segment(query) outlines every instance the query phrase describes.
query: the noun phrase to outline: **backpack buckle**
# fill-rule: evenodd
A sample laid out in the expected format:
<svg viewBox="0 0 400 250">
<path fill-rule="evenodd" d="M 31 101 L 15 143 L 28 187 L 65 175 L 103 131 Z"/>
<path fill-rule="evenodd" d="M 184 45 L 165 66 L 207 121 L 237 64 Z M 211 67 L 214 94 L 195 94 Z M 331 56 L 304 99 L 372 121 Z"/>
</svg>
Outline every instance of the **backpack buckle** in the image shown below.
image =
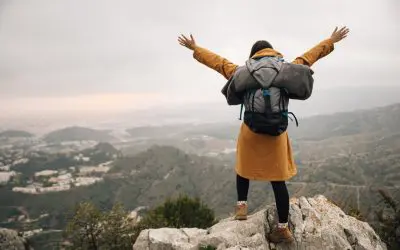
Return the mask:
<svg viewBox="0 0 400 250">
<path fill-rule="evenodd" d="M 289 114 L 293 116 L 294 120 L 295 118 L 296 125 L 298 128 L 298 122 L 297 118 L 294 114 L 293 112 L 282 112 L 282 115 L 286 116 L 288 118 L 293 122 L 293 120 L 289 115 Z"/>
<path fill-rule="evenodd" d="M 270 96 L 270 92 L 268 90 L 264 89 L 262 89 L 262 92 L 263 96 Z"/>
</svg>

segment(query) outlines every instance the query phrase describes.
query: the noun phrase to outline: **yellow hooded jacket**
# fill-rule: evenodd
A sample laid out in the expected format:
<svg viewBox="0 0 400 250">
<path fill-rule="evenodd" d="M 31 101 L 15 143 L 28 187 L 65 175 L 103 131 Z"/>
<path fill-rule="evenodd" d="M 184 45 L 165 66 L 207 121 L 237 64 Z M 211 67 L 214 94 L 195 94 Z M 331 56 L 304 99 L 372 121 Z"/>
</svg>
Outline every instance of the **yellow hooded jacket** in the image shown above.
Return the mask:
<svg viewBox="0 0 400 250">
<path fill-rule="evenodd" d="M 242 122 L 237 142 L 236 173 L 241 176 L 253 180 L 285 181 L 297 174 L 297 168 L 293 160 L 292 149 L 287 132 L 275 137 L 267 135 L 254 133 Z M 196 46 L 194 50 L 193 57 L 201 63 L 215 70 L 228 79 L 233 75 L 238 66 L 224 58 L 204 48 Z M 318 60 L 327 55 L 335 49 L 331 38 L 321 42 L 301 56 L 296 58 L 292 63 L 312 66 Z M 253 57 L 268 56 L 275 56 L 284 57 L 280 53 L 272 49 L 264 49 L 257 52 Z"/>
</svg>

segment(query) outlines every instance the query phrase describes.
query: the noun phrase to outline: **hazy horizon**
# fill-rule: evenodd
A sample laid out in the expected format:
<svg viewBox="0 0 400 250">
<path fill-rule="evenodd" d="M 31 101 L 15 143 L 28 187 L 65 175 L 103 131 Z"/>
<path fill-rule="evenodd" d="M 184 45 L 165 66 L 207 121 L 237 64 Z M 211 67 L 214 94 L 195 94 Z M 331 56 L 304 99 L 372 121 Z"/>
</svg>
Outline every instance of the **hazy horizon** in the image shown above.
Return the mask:
<svg viewBox="0 0 400 250">
<path fill-rule="evenodd" d="M 79 126 L 102 129 L 122 130 L 133 127 L 154 125 L 159 126 L 174 124 L 229 123 L 236 123 L 239 125 L 241 121 L 238 120 L 240 108 L 239 106 L 229 106 L 224 102 L 210 102 L 208 103 L 177 105 L 168 105 L 161 107 L 138 111 L 137 110 L 103 111 L 79 111 L 81 112 L 72 111 L 37 113 L 32 112 L 28 114 L 24 113 L 9 115 L 0 112 L 0 131 L 10 129 L 20 129 L 35 133 L 43 134 L 58 129 L 73 126 Z M 308 101 L 291 101 L 290 110 L 295 113 L 301 124 L 304 119 L 311 116 L 322 115 L 328 115 L 343 112 L 351 112 L 357 110 L 366 110 L 400 103 L 398 95 L 400 91 L 400 87 L 370 88 L 363 88 L 359 90 L 355 87 L 353 88 L 344 88 L 326 89 L 318 90 L 314 97 Z"/>
</svg>

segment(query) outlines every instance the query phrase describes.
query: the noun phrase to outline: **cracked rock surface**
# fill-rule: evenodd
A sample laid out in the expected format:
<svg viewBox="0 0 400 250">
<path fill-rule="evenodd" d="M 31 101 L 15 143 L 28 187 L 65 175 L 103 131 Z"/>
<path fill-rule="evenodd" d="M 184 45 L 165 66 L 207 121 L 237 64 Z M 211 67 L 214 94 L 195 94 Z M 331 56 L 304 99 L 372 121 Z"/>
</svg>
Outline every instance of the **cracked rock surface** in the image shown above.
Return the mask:
<svg viewBox="0 0 400 250">
<path fill-rule="evenodd" d="M 26 242 L 24 238 L 18 236 L 17 232 L 13 230 L 4 228 L 0 228 L 0 249 L 3 250 L 21 250 L 32 249 L 28 247 Z"/>
<path fill-rule="evenodd" d="M 198 249 L 202 246 L 212 246 L 219 250 L 225 249 L 236 250 L 242 249 L 267 250 L 295 250 L 337 250 L 383 250 L 387 248 L 367 222 L 360 221 L 346 214 L 323 196 L 319 195 L 312 198 L 301 197 L 292 199 L 290 206 L 290 217 L 289 226 L 295 238 L 295 242 L 291 243 L 274 244 L 267 241 L 266 236 L 277 223 L 277 215 L 275 206 L 269 206 L 265 209 L 249 216 L 246 221 L 235 221 L 232 217 L 222 220 L 207 230 L 194 228 L 185 228 L 181 229 L 171 228 L 148 229 L 141 232 L 133 247 L 134 250 L 168 250 L 172 249 L 183 250 Z"/>
</svg>

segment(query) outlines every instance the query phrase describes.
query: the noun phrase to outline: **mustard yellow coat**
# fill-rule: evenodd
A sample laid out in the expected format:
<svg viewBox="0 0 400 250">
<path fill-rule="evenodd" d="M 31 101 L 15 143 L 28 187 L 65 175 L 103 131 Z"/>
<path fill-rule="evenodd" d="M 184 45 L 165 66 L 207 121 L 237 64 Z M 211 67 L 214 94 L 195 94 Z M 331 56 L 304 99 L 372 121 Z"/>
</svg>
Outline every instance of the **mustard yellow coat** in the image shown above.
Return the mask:
<svg viewBox="0 0 400 250">
<path fill-rule="evenodd" d="M 253 132 L 242 122 L 237 143 L 236 173 L 241 176 L 253 180 L 284 181 L 296 175 L 297 169 L 293 158 L 291 146 L 287 132 L 284 133 L 277 137 L 259 134 Z M 194 50 L 193 57 L 201 63 L 215 70 L 228 79 L 233 75 L 238 65 L 232 63 L 226 59 L 206 49 L 197 46 Z M 321 42 L 301 56 L 296 58 L 292 63 L 303 64 L 310 66 L 318 60 L 333 51 L 334 47 L 333 42 L 329 39 Z M 253 57 L 266 56 L 275 56 L 284 57 L 280 53 L 272 49 L 263 49 L 255 54 Z"/>
</svg>

